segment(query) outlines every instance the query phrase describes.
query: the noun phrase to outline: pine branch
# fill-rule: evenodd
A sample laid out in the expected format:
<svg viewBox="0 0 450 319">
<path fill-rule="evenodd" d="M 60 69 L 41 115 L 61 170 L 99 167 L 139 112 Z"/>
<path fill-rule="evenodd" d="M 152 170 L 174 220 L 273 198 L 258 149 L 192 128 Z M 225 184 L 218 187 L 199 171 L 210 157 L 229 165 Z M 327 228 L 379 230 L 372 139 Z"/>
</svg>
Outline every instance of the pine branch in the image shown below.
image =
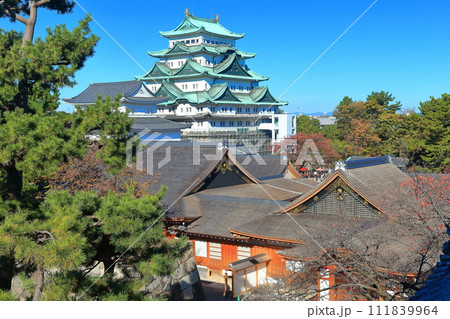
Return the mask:
<svg viewBox="0 0 450 319">
<path fill-rule="evenodd" d="M 48 240 L 49 238 L 42 239 L 43 236 L 44 238 L 47 234 L 56 246 L 56 242 L 53 236 L 50 232 L 46 231 L 38 230 L 34 230 L 30 233 L 37 234 L 38 238 L 37 240 L 41 242 Z"/>
</svg>

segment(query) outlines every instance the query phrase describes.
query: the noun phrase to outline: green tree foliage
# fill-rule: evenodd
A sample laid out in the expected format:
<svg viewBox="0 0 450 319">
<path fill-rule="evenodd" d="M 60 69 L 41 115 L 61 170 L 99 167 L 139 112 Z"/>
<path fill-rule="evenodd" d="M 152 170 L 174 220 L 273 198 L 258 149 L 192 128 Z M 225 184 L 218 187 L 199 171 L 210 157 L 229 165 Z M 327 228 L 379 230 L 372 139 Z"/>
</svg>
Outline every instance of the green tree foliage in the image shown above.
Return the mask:
<svg viewBox="0 0 450 319">
<path fill-rule="evenodd" d="M 85 60 L 93 54 L 98 38 L 90 33 L 87 17 L 71 32 L 61 25 L 52 30 L 48 29 L 46 39 L 38 38 L 34 43 L 28 42 L 25 46 L 21 46 L 21 34 L 14 32 L 0 31 L 0 51 L 2 55 L 0 62 L 0 130 L 0 169 L 6 176 L 6 184 L 1 195 L 5 199 L 21 198 L 23 185 L 35 184 L 57 168 L 58 163 L 71 156 L 79 155 L 83 148 L 85 129 L 89 127 L 83 115 L 70 115 L 54 111 L 58 108 L 59 89 L 74 84 L 73 76 L 76 71 L 83 67 Z M 28 100 L 26 107 L 21 103 L 24 99 Z M 110 108 L 106 107 L 102 110 L 111 112 Z M 97 118 L 98 122 L 105 121 Z"/>
<path fill-rule="evenodd" d="M 151 276 L 167 274 L 172 270 L 173 260 L 188 248 L 187 240 L 171 242 L 163 238 L 162 213 L 160 201 L 165 189 L 151 196 L 137 191 L 135 184 L 125 180 L 118 193 L 113 188 L 95 192 L 82 189 L 45 191 L 62 163 L 84 156 L 91 142 L 85 136 L 96 129 L 100 137 L 98 156 L 103 159 L 103 166 L 117 170 L 124 165 L 125 141 L 131 124 L 127 114 L 119 112 L 119 99 L 98 99 L 95 105 L 71 114 L 57 111 L 60 88 L 73 85 L 75 72 L 82 68 L 87 58 L 92 56 L 98 39 L 89 29 L 89 18 L 84 19 L 72 32 L 62 26 L 47 29 L 47 37 L 34 39 L 34 29 L 38 7 L 63 13 L 70 12 L 74 2 L 57 0 L 25 1 L 0 1 L 0 15 L 26 24 L 25 34 L 0 29 L 0 265 L 0 299 L 10 299 L 11 278 L 16 275 L 28 281 L 29 298 L 36 300 L 70 300 L 77 296 L 87 300 L 102 300 L 145 299 L 142 288 Z M 100 280 L 89 275 L 96 263 L 102 263 L 108 271 Z M 121 276 L 112 276 L 118 261 L 121 265 Z"/>
<path fill-rule="evenodd" d="M 312 118 L 312 119 L 305 115 L 301 115 L 297 117 L 296 122 L 296 126 L 297 132 L 302 132 L 307 134 L 318 133 L 320 129 L 320 123 L 318 119 Z"/>
<path fill-rule="evenodd" d="M 395 98 L 388 92 L 371 92 L 365 102 L 354 102 L 350 97 L 345 97 L 336 108 L 333 113 L 337 119 L 336 128 L 328 128 L 323 132 L 327 137 L 332 139 L 334 145 L 344 157 L 355 155 L 377 156 L 382 155 L 391 155 L 409 158 L 412 162 L 428 171 L 441 172 L 450 170 L 450 131 L 449 127 L 450 109 L 450 97 L 447 93 L 438 98 L 432 98 L 428 101 L 420 103 L 419 113 L 411 112 L 400 112 L 401 102 L 395 102 Z"/>
<path fill-rule="evenodd" d="M 412 137 L 412 145 L 411 150 L 422 165 L 436 172 L 443 171 L 447 172 L 450 171 L 450 94 L 443 94 L 440 98 L 431 97 L 429 101 L 421 102 L 419 108 L 420 114 L 415 116 L 417 120 L 414 124 L 415 130 L 411 133 Z"/>
<path fill-rule="evenodd" d="M 162 188 L 157 194 L 135 197 L 132 189 L 122 194 L 110 192 L 104 197 L 94 192 L 86 192 L 78 191 L 72 194 L 68 191 L 50 191 L 39 207 L 32 211 L 23 210 L 13 214 L 3 213 L 0 217 L 0 255 L 13 255 L 18 266 L 17 272 L 34 273 L 42 276 L 42 281 L 38 278 L 33 298 L 37 300 L 71 300 L 75 293 L 79 298 L 96 278 L 89 275 L 95 265 L 101 262 L 104 266 L 106 274 L 92 290 L 88 290 L 83 296 L 83 300 L 98 299 L 123 293 L 133 300 L 146 298 L 140 293 L 154 276 L 168 274 L 173 270 L 172 266 L 175 258 L 180 257 L 189 247 L 189 242 L 185 240 L 170 241 L 164 239 L 163 225 L 160 221 L 163 213 L 160 200 L 166 189 Z M 112 276 L 119 261 L 123 276 Z M 48 273 L 46 280 L 50 284 L 44 285 L 43 274 Z M 50 275 L 49 270 L 53 270 L 54 274 Z"/>
<path fill-rule="evenodd" d="M 354 103 L 355 101 L 351 98 L 347 96 L 345 96 L 340 102 L 337 107 L 344 106 Z"/>
</svg>

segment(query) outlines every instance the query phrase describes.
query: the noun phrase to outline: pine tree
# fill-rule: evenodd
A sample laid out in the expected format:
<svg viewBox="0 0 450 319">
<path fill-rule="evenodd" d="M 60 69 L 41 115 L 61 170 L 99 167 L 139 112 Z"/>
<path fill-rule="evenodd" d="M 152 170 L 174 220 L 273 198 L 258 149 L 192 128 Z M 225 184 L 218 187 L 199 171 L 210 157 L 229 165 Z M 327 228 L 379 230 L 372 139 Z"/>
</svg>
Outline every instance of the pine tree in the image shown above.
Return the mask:
<svg viewBox="0 0 450 319">
<path fill-rule="evenodd" d="M 46 191 L 52 178 L 62 163 L 85 156 L 90 142 L 85 135 L 93 130 L 99 130 L 99 157 L 103 158 L 105 165 L 116 171 L 124 165 L 125 143 L 131 122 L 126 113 L 119 112 L 119 98 L 98 100 L 94 106 L 70 114 L 57 112 L 60 88 L 75 84 L 74 75 L 93 54 L 98 39 L 89 28 L 90 18 L 85 18 L 72 32 L 62 25 L 47 29 L 47 37 L 33 39 L 38 9 L 45 8 L 61 13 L 69 13 L 75 3 L 71 1 L 52 0 L 24 1 L 0 1 L 0 17 L 9 17 L 12 22 L 18 21 L 26 24 L 25 33 L 0 30 L 0 295 L 0 299 L 10 299 L 11 278 L 16 275 L 31 282 L 30 298 L 37 300 L 69 300 L 77 296 L 87 300 L 110 299 L 144 299 L 143 288 L 148 277 L 171 272 L 173 260 L 188 248 L 187 240 L 169 242 L 163 238 L 161 218 L 163 213 L 159 202 L 165 190 L 153 195 L 137 195 L 132 182 L 126 192 L 117 193 L 111 190 L 103 194 L 86 191 Z M 102 262 L 107 273 L 98 281 L 88 274 L 95 264 Z M 117 261 L 121 263 L 123 276 L 119 279 L 113 276 Z"/>
</svg>

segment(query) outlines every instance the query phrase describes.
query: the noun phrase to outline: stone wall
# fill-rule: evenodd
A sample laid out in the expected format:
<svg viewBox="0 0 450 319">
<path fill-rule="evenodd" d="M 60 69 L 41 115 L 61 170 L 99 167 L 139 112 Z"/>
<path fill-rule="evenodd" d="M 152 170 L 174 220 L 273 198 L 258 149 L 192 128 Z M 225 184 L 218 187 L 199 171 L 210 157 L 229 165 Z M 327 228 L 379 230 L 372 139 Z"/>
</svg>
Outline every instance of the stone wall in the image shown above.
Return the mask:
<svg viewBox="0 0 450 319">
<path fill-rule="evenodd" d="M 171 275 L 155 278 L 150 284 L 145 287 L 145 294 L 150 298 L 155 299 L 159 297 L 164 297 L 169 300 L 177 301 L 188 300 L 205 300 L 204 294 L 196 264 L 192 247 L 184 256 L 176 261 L 174 265 L 175 270 Z M 12 293 L 21 300 L 25 300 L 31 298 L 31 292 L 35 287 L 25 287 L 17 275 L 12 279 Z M 125 271 L 128 276 L 139 278 L 139 274 L 129 268 L 124 269 L 122 264 L 117 263 L 114 272 L 114 278 L 119 279 L 123 277 Z M 101 276 L 104 272 L 104 267 L 102 262 L 97 267 L 90 272 L 89 276 Z M 31 279 L 35 279 L 33 275 Z"/>
<path fill-rule="evenodd" d="M 194 256 L 193 249 L 190 249 L 183 257 L 176 261 L 174 267 L 176 268 L 175 272 L 171 275 L 155 278 L 151 284 L 146 287 L 145 291 L 148 296 L 152 298 L 156 298 L 163 296 L 172 301 L 191 300 L 205 300 L 205 298 Z"/>
</svg>

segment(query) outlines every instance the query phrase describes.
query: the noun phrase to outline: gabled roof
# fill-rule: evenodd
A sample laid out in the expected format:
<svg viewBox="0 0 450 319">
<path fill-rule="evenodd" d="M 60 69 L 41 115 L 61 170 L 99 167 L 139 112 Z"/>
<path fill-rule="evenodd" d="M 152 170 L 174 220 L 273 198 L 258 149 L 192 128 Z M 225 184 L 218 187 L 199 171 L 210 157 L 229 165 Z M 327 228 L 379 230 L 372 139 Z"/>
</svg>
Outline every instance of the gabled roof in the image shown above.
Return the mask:
<svg viewBox="0 0 450 319">
<path fill-rule="evenodd" d="M 409 177 L 401 171 L 394 165 L 390 163 L 376 165 L 359 167 L 345 170 L 339 169 L 329 175 L 315 188 L 284 209 L 282 209 L 288 212 L 300 206 L 315 196 L 321 191 L 335 180 L 340 179 L 352 189 L 380 212 L 385 213 L 389 213 L 389 204 L 387 200 L 386 194 L 400 190 L 401 183 L 405 182 Z"/>
<path fill-rule="evenodd" d="M 267 87 L 262 86 L 260 87 L 255 87 L 250 93 L 251 99 L 257 102 L 273 103 L 276 103 L 277 101 L 270 92 Z"/>
<path fill-rule="evenodd" d="M 161 85 L 155 93 L 156 98 L 157 97 L 165 97 L 173 99 L 175 99 L 182 95 L 183 93 L 184 92 L 171 82 L 167 81 L 163 81 Z"/>
<path fill-rule="evenodd" d="M 217 19 L 205 19 L 196 17 L 189 13 L 187 13 L 183 21 L 174 29 L 170 31 L 162 31 L 158 32 L 164 37 L 169 38 L 192 35 L 197 34 L 208 34 L 220 37 L 232 39 L 238 39 L 243 38 L 245 34 L 241 34 L 232 32 L 223 27 L 218 21 Z"/>
<path fill-rule="evenodd" d="M 254 101 L 249 93 L 235 93 L 230 90 L 227 83 L 225 82 L 212 85 L 208 91 L 200 91 L 184 92 L 176 86 L 173 82 L 163 81 L 161 86 L 155 94 L 158 97 L 170 97 L 171 99 L 166 102 L 158 104 L 164 106 L 176 105 L 180 101 L 187 101 L 192 104 L 200 104 L 204 103 L 219 104 L 226 102 L 226 104 L 247 105 L 277 106 L 286 104 L 286 102 L 281 102 Z M 267 89 L 266 88 L 266 93 L 270 94 Z"/>
<path fill-rule="evenodd" d="M 221 172 L 224 174 L 220 165 L 226 164 L 224 171 L 228 173 L 228 167 L 239 173 L 240 178 L 244 180 L 244 183 L 259 183 L 259 181 L 250 174 L 239 164 L 228 150 L 218 150 L 215 146 L 198 144 L 175 142 L 152 142 L 146 144 L 142 152 L 142 165 L 150 174 L 145 179 L 149 181 L 154 179 L 156 182 L 148 187 L 148 193 L 156 193 L 162 184 L 169 187 L 166 194 L 163 198 L 163 203 L 168 207 L 174 204 L 178 205 L 181 197 L 197 192 L 207 187 L 214 187 L 208 184 L 210 180 Z"/>
<path fill-rule="evenodd" d="M 153 96 L 150 90 L 148 90 L 142 81 L 122 81 L 120 82 L 92 83 L 83 92 L 76 96 L 72 98 L 68 99 L 62 99 L 65 103 L 76 105 L 83 105 L 94 104 L 98 96 L 104 97 L 109 96 L 114 99 L 118 95 L 126 97 L 132 96 L 140 90 L 144 90 L 149 97 Z"/>
<path fill-rule="evenodd" d="M 224 74 L 236 76 L 251 77 L 251 76 L 240 64 L 238 60 L 237 55 L 233 53 L 234 54 L 231 54 L 227 57 L 220 63 L 214 67 L 214 72 L 217 74 Z"/>
<path fill-rule="evenodd" d="M 256 223 L 243 226 L 234 230 L 239 233 L 252 233 L 262 235 L 266 232 L 273 237 L 276 233 L 278 238 L 283 238 L 292 239 L 293 234 L 286 231 L 271 230 L 270 225 L 275 223 L 278 224 L 285 219 L 287 223 L 292 222 L 292 218 L 287 215 L 287 213 L 294 213 L 293 216 L 303 216 L 300 218 L 307 218 L 311 214 L 296 213 L 296 208 L 300 207 L 316 196 L 330 184 L 339 179 L 348 186 L 360 196 L 367 201 L 367 205 L 371 205 L 382 214 L 378 215 L 381 217 L 389 210 L 389 206 L 384 195 L 395 190 L 399 190 L 402 182 L 406 181 L 408 177 L 393 165 L 389 163 L 380 165 L 358 168 L 345 171 L 341 170 L 337 170 L 333 173 L 329 175 L 319 184 L 306 193 L 298 199 L 287 205 L 274 210 L 273 214 L 267 217 L 267 220 L 275 220 L 264 223 L 268 226 L 258 226 Z M 324 221 L 333 219 L 335 217 L 342 220 L 341 211 L 334 211 L 330 208 Z M 386 213 L 385 218 L 390 216 Z M 318 218 L 316 215 L 311 218 Z M 263 227 L 261 230 L 257 227 Z"/>
<path fill-rule="evenodd" d="M 169 76 L 172 74 L 172 71 L 165 63 L 161 62 L 156 62 L 152 68 L 147 74 L 142 77 L 145 78 L 157 78 Z"/>
<path fill-rule="evenodd" d="M 173 76 L 178 76 L 176 77 L 183 76 L 202 75 L 202 74 L 209 73 L 207 69 L 199 64 L 199 63 L 191 59 L 187 59 L 185 64 L 183 64 L 183 66 L 176 70 Z"/>
<path fill-rule="evenodd" d="M 228 44 L 213 45 L 207 44 L 201 44 L 197 45 L 189 46 L 182 42 L 176 42 L 171 48 L 167 48 L 159 51 L 147 52 L 150 56 L 158 58 L 162 58 L 191 55 L 192 56 L 203 54 L 208 54 L 216 56 L 235 53 L 240 59 L 246 59 L 255 57 L 257 53 L 249 53 L 239 50 L 232 46 Z"/>
<path fill-rule="evenodd" d="M 135 78 L 139 80 L 152 81 L 157 80 L 189 78 L 202 76 L 201 77 L 219 78 L 242 79 L 240 80 L 264 81 L 269 79 L 269 77 L 265 77 L 260 75 L 255 72 L 241 66 L 235 53 L 234 52 L 214 67 L 209 67 L 203 66 L 194 59 L 186 59 L 186 63 L 181 67 L 177 69 L 171 69 L 165 66 L 163 62 L 156 62 L 152 69 L 145 76 L 136 76 Z"/>
</svg>

